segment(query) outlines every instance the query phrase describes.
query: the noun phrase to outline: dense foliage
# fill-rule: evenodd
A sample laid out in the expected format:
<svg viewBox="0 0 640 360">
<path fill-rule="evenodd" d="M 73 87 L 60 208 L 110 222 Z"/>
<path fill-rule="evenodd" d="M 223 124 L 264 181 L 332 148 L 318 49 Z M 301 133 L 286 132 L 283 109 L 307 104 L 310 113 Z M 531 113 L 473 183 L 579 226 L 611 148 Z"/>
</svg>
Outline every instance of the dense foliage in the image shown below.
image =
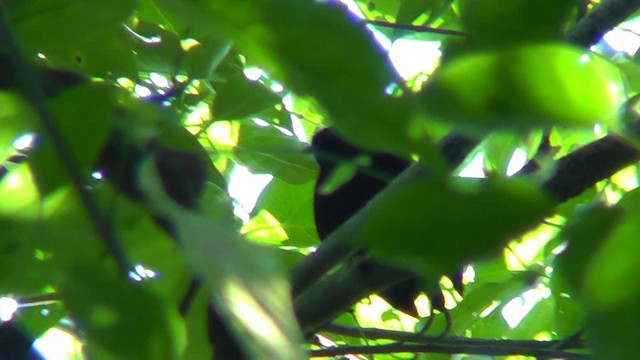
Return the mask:
<svg viewBox="0 0 640 360">
<path fill-rule="evenodd" d="M 359 0 L 351 2 L 362 18 L 337 1 L 283 0 L 13 0 L 0 5 L 0 149 L 3 161 L 0 177 L 0 295 L 17 300 L 18 310 L 0 325 L 0 358 L 24 358 L 32 342 L 53 328 L 63 329 L 83 343 L 83 356 L 93 359 L 197 359 L 212 358 L 288 359 L 374 353 L 376 358 L 451 358 L 457 354 L 615 359 L 635 357 L 640 321 L 640 261 L 640 210 L 638 198 L 638 55 L 614 51 L 601 40 L 605 33 L 637 18 L 639 3 L 631 0 Z M 415 160 L 412 166 L 320 245 L 313 217 L 313 190 L 318 167 L 306 140 L 327 125 L 354 145 Z M 420 274 L 431 301 L 442 292 L 443 306 L 419 303 L 419 320 L 391 308 L 373 294 L 407 278 L 407 273 Z M 422 62 L 437 60 L 437 67 L 402 78 L 381 43 L 401 41 L 436 44 L 440 50 Z M 238 181 L 242 169 L 274 176 L 246 214 L 237 201 L 256 186 Z M 484 179 L 458 176 L 475 159 L 481 159 Z M 334 190 L 367 162 L 356 162 L 335 177 Z M 467 265 L 462 294 L 449 276 Z M 516 152 L 527 160 L 514 177 L 509 165 Z M 381 265 L 363 270 L 362 247 Z"/>
</svg>

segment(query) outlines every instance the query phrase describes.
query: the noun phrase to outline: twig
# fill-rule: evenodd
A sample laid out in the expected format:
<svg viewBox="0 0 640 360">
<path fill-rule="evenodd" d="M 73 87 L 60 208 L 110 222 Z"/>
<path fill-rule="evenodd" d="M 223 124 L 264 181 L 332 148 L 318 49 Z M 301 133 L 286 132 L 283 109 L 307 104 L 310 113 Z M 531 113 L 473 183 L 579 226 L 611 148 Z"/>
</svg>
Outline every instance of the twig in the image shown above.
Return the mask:
<svg viewBox="0 0 640 360">
<path fill-rule="evenodd" d="M 586 354 L 553 349 L 548 341 L 537 341 L 535 346 L 529 346 L 518 344 L 517 340 L 472 339 L 465 339 L 474 341 L 471 343 L 458 343 L 454 340 L 449 342 L 444 341 L 424 344 L 400 344 L 396 343 L 387 345 L 367 346 L 344 346 L 315 350 L 310 350 L 310 357 L 319 357 L 336 356 L 350 354 L 364 354 L 421 353 L 466 354 L 497 356 L 522 355 L 528 356 L 558 358 L 573 360 L 587 359 L 591 356 Z"/>
<path fill-rule="evenodd" d="M 552 358 L 575 359 L 584 359 L 589 358 L 587 354 L 565 351 L 563 345 L 568 344 L 568 340 L 553 340 L 549 341 L 525 340 L 484 339 L 459 337 L 417 336 L 415 333 L 371 328 L 364 328 L 358 329 L 342 325 L 330 324 L 322 331 L 353 337 L 360 337 L 364 335 L 367 339 L 376 340 L 394 340 L 402 343 L 371 346 L 343 346 L 309 351 L 311 357 L 332 356 L 351 354 L 364 354 L 433 352 L 451 354 L 460 353 L 482 355 L 502 356 L 509 355 L 525 355 Z M 581 339 L 570 336 L 570 344 L 572 349 L 584 349 L 586 345 Z"/>
<path fill-rule="evenodd" d="M 45 96 L 38 82 L 35 71 L 24 59 L 10 27 L 3 2 L 0 2 L 0 38 L 10 56 L 10 62 L 14 72 L 17 76 L 17 81 L 24 95 L 29 101 L 40 117 L 44 130 L 51 140 L 55 149 L 59 155 L 62 167 L 69 177 L 91 219 L 96 233 L 103 239 L 105 244 L 114 257 L 120 271 L 127 277 L 130 267 L 130 263 L 120 245 L 111 222 L 102 210 L 87 188 L 76 157 L 69 149 L 52 113 L 47 106 Z"/>
<path fill-rule="evenodd" d="M 585 342 L 578 337 L 572 335 L 566 339 L 546 341 L 529 340 L 484 339 L 461 337 L 416 336 L 414 332 L 408 332 L 370 328 L 356 328 L 334 324 L 330 324 L 322 331 L 353 337 L 359 337 L 363 335 L 372 340 L 394 340 L 402 343 L 372 346 L 344 346 L 310 351 L 312 356 L 332 356 L 348 354 L 372 354 L 409 352 L 413 353 L 420 352 L 434 352 L 451 354 L 458 353 L 499 356 L 512 355 L 527 355 L 541 357 L 571 359 L 584 359 L 589 358 L 587 354 L 566 351 L 565 345 L 569 344 L 571 349 L 580 350 L 585 348 Z"/>
<path fill-rule="evenodd" d="M 424 26 L 405 24 L 394 23 L 376 20 L 364 20 L 368 24 L 392 28 L 396 29 L 407 30 L 418 32 L 426 32 L 439 34 L 459 36 L 465 36 L 466 34 L 459 30 L 447 29 Z"/>
</svg>

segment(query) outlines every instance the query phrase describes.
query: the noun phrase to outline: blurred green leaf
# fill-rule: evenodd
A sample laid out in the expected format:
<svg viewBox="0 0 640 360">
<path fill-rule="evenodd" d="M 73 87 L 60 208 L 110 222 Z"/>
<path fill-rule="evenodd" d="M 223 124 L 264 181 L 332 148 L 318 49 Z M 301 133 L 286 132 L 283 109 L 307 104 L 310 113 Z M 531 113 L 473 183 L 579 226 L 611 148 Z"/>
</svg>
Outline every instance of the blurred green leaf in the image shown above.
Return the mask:
<svg viewBox="0 0 640 360">
<path fill-rule="evenodd" d="M 355 238 L 372 251 L 373 255 L 411 267 L 423 273 L 445 273 L 453 271 L 466 262 L 494 254 L 509 240 L 532 228 L 552 209 L 552 203 L 548 197 L 530 183 L 517 179 L 506 180 L 494 178 L 483 180 L 464 179 L 456 180 L 443 180 L 427 175 L 419 179 L 405 184 L 372 202 L 361 230 L 354 234 Z M 486 226 L 499 221 L 501 226 Z M 403 229 L 401 235 L 395 231 L 399 228 Z"/>
<path fill-rule="evenodd" d="M 401 24 L 410 24 L 420 15 L 439 3 L 444 2 L 440 0 L 402 0 L 398 11 L 396 21 Z"/>
<path fill-rule="evenodd" d="M 513 0 L 505 3 L 499 0 L 465 0 L 462 4 L 461 20 L 467 34 L 467 41 L 474 46 L 478 46 L 488 48 L 525 43 L 554 40 L 560 40 L 571 13 L 577 4 L 575 0 Z"/>
<path fill-rule="evenodd" d="M 623 212 L 619 209 L 596 204 L 574 215 L 557 236 L 558 241 L 566 241 L 567 249 L 557 256 L 554 266 L 554 275 L 552 279 L 554 289 L 573 296 L 582 296 L 585 275 L 589 265 L 590 260 L 614 230 L 622 218 Z M 555 243 L 559 246 L 564 245 Z"/>
<path fill-rule="evenodd" d="M 268 248 L 251 243 L 240 237 L 228 220 L 228 214 L 221 213 L 208 216 L 187 210 L 174 203 L 165 193 L 154 162 L 150 159 L 144 163 L 140 173 L 140 180 L 149 205 L 157 214 L 169 220 L 175 228 L 176 237 L 184 249 L 187 259 L 197 275 L 205 282 L 205 288 L 212 297 L 212 303 L 221 309 L 225 309 L 226 320 L 233 328 L 236 337 L 247 352 L 255 358 L 275 358 L 298 359 L 304 357 L 300 348 L 301 336 L 294 319 L 289 290 L 284 273 L 276 257 L 264 254 Z M 254 326 L 255 316 L 260 317 L 267 328 Z"/>
<path fill-rule="evenodd" d="M 23 307 L 18 312 L 18 321 L 29 334 L 37 338 L 45 332 L 59 323 L 62 318 L 67 315 L 67 311 L 59 301 L 51 301 L 50 303 L 44 304 L 21 304 Z"/>
<path fill-rule="evenodd" d="M 113 276 L 100 267 L 73 267 L 66 274 L 60 285 L 59 291 L 65 306 L 74 320 L 79 324 L 93 345 L 98 345 L 115 357 L 134 359 L 174 359 L 180 357 L 185 347 L 185 329 L 176 311 L 167 307 L 155 296 L 148 292 L 140 285 L 123 278 Z"/>
<path fill-rule="evenodd" d="M 135 38 L 132 42 L 132 47 L 137 54 L 136 59 L 138 69 L 142 71 L 149 71 L 171 74 L 176 71 L 177 61 L 182 50 L 180 43 L 180 37 L 174 33 L 165 29 L 159 24 L 142 20 L 137 22 L 132 30 L 143 38 Z"/>
<path fill-rule="evenodd" d="M 592 257 L 589 266 L 586 270 L 584 282 L 585 292 L 593 306 L 600 309 L 609 309 L 614 308 L 621 304 L 626 304 L 634 299 L 640 299 L 640 283 L 636 281 L 640 270 L 640 264 L 634 255 L 640 253 L 640 244 L 636 239 L 636 234 L 640 233 L 640 208 L 639 204 L 640 191 L 636 189 L 626 195 L 618 204 L 625 210 L 625 218 L 614 225 L 616 226 Z"/>
<path fill-rule="evenodd" d="M 314 182 L 309 182 L 299 185 L 294 185 L 276 178 L 266 187 L 256 204 L 256 209 L 264 209 L 269 211 L 278 221 L 289 237 L 285 244 L 302 248 L 318 244 L 318 236 L 315 229 L 315 224 L 313 216 L 313 196 Z"/>
<path fill-rule="evenodd" d="M 589 127 L 599 123 L 615 126 L 619 107 L 623 103 L 625 94 L 621 74 L 612 64 L 594 54 L 588 54 L 581 49 L 558 43 L 542 43 L 501 50 L 468 54 L 446 63 L 438 70 L 422 92 L 425 110 L 436 119 L 484 133 L 503 128 L 525 130 L 556 125 Z"/>
<path fill-rule="evenodd" d="M 119 89 L 114 87 L 101 84 L 90 83 L 72 88 L 64 92 L 53 100 L 51 106 L 54 117 L 69 151 L 73 153 L 79 163 L 81 172 L 88 176 L 93 169 L 93 165 L 106 142 L 110 134 L 118 112 L 120 98 L 128 96 Z M 42 196 L 46 196 L 67 181 L 67 176 L 64 169 L 62 169 L 58 155 L 49 138 L 45 134 L 30 155 L 29 161 L 32 166 L 38 186 Z"/>
<path fill-rule="evenodd" d="M 231 42 L 213 37 L 200 37 L 196 39 L 197 43 L 192 44 L 185 50 L 181 44 L 181 37 L 188 37 L 188 32 L 177 34 L 166 29 L 162 24 L 142 20 L 137 22 L 132 30 L 139 36 L 134 37 L 133 45 L 139 70 L 150 72 L 158 72 L 172 75 L 185 73 L 192 79 L 208 78 L 229 52 Z"/>
<path fill-rule="evenodd" d="M 240 119 L 245 118 L 267 109 L 281 102 L 281 97 L 263 85 L 258 82 L 247 79 L 242 73 L 229 79 L 218 88 L 216 92 L 216 97 L 212 109 L 212 115 L 216 120 L 235 119 Z"/>
<path fill-rule="evenodd" d="M 593 358 L 597 360 L 623 360 L 629 358 L 629 354 L 634 354 L 637 350 L 637 325 L 640 320 L 640 297 L 637 292 L 634 298 L 627 299 L 613 307 L 593 309 L 590 313 L 587 325 L 587 332 L 588 340 L 593 349 Z"/>
<path fill-rule="evenodd" d="M 72 43 L 56 47 L 51 49 L 46 52 L 47 61 L 54 66 L 68 69 L 92 76 L 113 79 L 124 77 L 136 80 L 138 76 L 134 55 L 131 49 L 130 41 L 123 29 L 117 28 L 110 32 L 101 34 L 95 38 L 82 43 Z"/>
<path fill-rule="evenodd" d="M 27 102 L 20 96 L 16 93 L 9 91 L 0 91 L 0 121 L 2 124 L 2 130 L 0 133 L 0 149 L 4 150 L 13 146 L 13 142 L 21 135 L 27 132 L 33 132 L 39 128 L 39 120 L 35 112 Z M 3 156 L 7 154 L 0 153 Z"/>
<path fill-rule="evenodd" d="M 60 270 L 60 266 L 88 265 L 97 263 L 104 258 L 105 250 L 102 243 L 96 234 L 86 211 L 75 192 L 69 185 L 58 189 L 44 198 L 41 205 L 42 209 L 41 223 L 38 227 L 36 247 L 42 253 L 45 258 Z"/>
<path fill-rule="evenodd" d="M 311 154 L 304 152 L 303 144 L 293 136 L 285 134 L 273 126 L 260 126 L 252 123 L 241 126 L 237 145 L 234 149 L 234 155 L 245 165 L 255 173 L 269 173 L 291 184 L 301 184 L 311 181 L 316 174 L 317 165 Z"/>
<path fill-rule="evenodd" d="M 45 252 L 38 245 L 37 237 L 41 234 L 35 229 L 36 224 L 32 221 L 13 219 L 4 216 L 0 221 L 0 227 L 4 235 L 0 239 L 0 270 L 3 275 L 0 279 L 0 294 L 13 294 L 19 296 L 29 296 L 40 293 L 44 287 L 52 284 L 56 275 L 49 262 L 44 259 Z"/>
<path fill-rule="evenodd" d="M 207 321 L 207 312 L 210 305 L 209 301 L 209 297 L 206 291 L 199 291 L 196 296 L 185 319 L 187 328 L 188 339 L 186 348 L 183 359 L 211 359 L 212 349 L 209 341 Z"/>
<path fill-rule="evenodd" d="M 416 148 L 415 139 L 408 136 L 407 124 L 411 105 L 406 99 L 392 99 L 385 95 L 386 87 L 399 80 L 393 70 L 386 55 L 374 41 L 362 22 L 351 17 L 339 4 L 280 0 L 266 3 L 262 1 L 244 1 L 242 7 L 231 1 L 206 2 L 201 0 L 187 4 L 166 0 L 157 0 L 166 11 L 171 11 L 200 29 L 206 25 L 209 31 L 216 34 L 220 31 L 234 38 L 245 53 L 264 66 L 273 77 L 281 81 L 299 94 L 313 96 L 330 113 L 332 122 L 343 134 L 358 144 L 371 148 L 383 149 L 404 153 Z M 365 123 L 368 131 L 362 133 Z"/>
<path fill-rule="evenodd" d="M 9 9 L 10 19 L 14 26 L 17 37 L 21 44 L 23 51 L 31 57 L 40 52 L 46 55 L 50 52 L 54 52 L 58 49 L 78 46 L 82 48 L 117 30 L 122 31 L 121 25 L 134 13 L 136 2 L 127 0 L 87 0 L 83 1 L 65 0 L 30 0 L 26 1 L 13 2 Z"/>
<path fill-rule="evenodd" d="M 508 166 L 516 148 L 522 146 L 523 142 L 522 137 L 511 133 L 505 133 L 497 132 L 492 134 L 483 142 L 482 147 L 485 160 L 491 170 L 497 171 L 498 174 L 506 174 Z"/>
</svg>

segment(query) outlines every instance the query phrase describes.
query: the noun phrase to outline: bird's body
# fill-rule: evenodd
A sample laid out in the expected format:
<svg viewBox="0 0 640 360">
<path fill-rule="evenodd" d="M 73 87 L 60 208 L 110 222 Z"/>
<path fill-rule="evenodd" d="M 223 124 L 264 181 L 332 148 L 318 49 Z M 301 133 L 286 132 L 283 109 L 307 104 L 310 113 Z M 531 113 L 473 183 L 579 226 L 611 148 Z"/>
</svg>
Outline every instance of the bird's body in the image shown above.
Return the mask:
<svg viewBox="0 0 640 360">
<path fill-rule="evenodd" d="M 369 151 L 355 147 L 341 138 L 331 128 L 325 128 L 316 133 L 312 141 L 312 148 L 320 168 L 314 195 L 314 212 L 318 234 L 321 240 L 325 238 L 363 207 L 395 177 L 410 165 L 410 161 L 389 154 Z M 418 312 L 413 300 L 420 294 L 420 282 L 418 278 L 413 278 L 402 282 L 380 293 L 378 295 L 395 308 L 414 317 L 418 317 Z M 323 190 L 335 170 L 344 165 L 354 167 L 352 176 L 343 183 L 328 191 Z M 358 165 L 361 161 L 367 165 Z"/>
</svg>

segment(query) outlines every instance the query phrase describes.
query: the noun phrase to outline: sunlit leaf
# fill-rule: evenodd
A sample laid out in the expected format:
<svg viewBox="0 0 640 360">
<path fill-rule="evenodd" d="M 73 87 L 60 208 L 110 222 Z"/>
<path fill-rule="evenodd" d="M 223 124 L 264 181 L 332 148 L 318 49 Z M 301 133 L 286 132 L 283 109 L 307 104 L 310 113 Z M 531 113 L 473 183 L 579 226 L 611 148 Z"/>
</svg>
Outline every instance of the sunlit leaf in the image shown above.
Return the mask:
<svg viewBox="0 0 640 360">
<path fill-rule="evenodd" d="M 298 139 L 291 135 L 287 135 L 272 126 L 259 126 L 255 124 L 248 124 L 241 127 L 237 145 L 234 149 L 235 156 L 255 173 L 269 173 L 286 181 L 293 184 L 299 184 L 311 181 L 316 173 L 317 165 L 312 156 L 304 151 L 304 145 Z"/>
<path fill-rule="evenodd" d="M 296 359 L 304 357 L 299 346 L 301 339 L 293 314 L 289 290 L 286 279 L 276 257 L 267 255 L 267 248 L 250 243 L 239 236 L 225 214 L 206 216 L 180 207 L 165 195 L 160 179 L 152 161 L 146 161 L 141 172 L 141 182 L 150 206 L 174 224 L 177 239 L 183 247 L 187 258 L 193 269 L 206 284 L 205 288 L 211 296 L 212 305 L 225 310 L 226 320 L 232 327 L 241 345 L 256 358 L 279 358 Z M 256 320 L 264 326 L 255 327 Z"/>
<path fill-rule="evenodd" d="M 256 209 L 266 209 L 277 219 L 287 234 L 289 239 L 285 243 L 299 247 L 311 246 L 317 244 L 318 239 L 313 218 L 313 182 L 309 182 L 301 185 L 295 185 L 287 183 L 279 179 L 275 179 L 265 188 L 256 205 Z"/>
<path fill-rule="evenodd" d="M 270 90 L 262 84 L 248 79 L 241 74 L 227 80 L 216 92 L 216 97 L 212 109 L 212 115 L 216 120 L 235 119 L 241 119 L 267 109 L 281 102 L 281 97 Z"/>
<path fill-rule="evenodd" d="M 91 83 L 73 88 L 63 93 L 52 102 L 52 110 L 56 123 L 67 146 L 81 167 L 79 170 L 88 176 L 93 169 L 93 165 L 107 140 L 117 115 L 118 99 L 124 95 L 118 88 Z M 31 154 L 30 160 L 40 192 L 45 196 L 67 181 L 66 169 L 62 168 L 57 151 L 49 138 L 45 137 L 39 140 L 38 145 Z"/>
<path fill-rule="evenodd" d="M 136 2 L 125 0 L 94 0 L 80 1 L 58 0 L 14 1 L 9 10 L 16 34 L 25 52 L 32 56 L 39 52 L 46 53 L 52 50 L 86 45 L 118 29 L 122 30 L 121 25 L 134 11 Z"/>
<path fill-rule="evenodd" d="M 618 108 L 623 103 L 625 94 L 620 73 L 615 67 L 598 56 L 567 45 L 552 43 L 543 43 L 500 50 L 474 53 L 462 56 L 444 64 L 436 73 L 422 93 L 425 109 L 437 119 L 477 131 L 485 132 L 501 128 L 520 129 L 530 129 L 555 125 L 591 127 L 596 123 L 615 125 Z"/>
<path fill-rule="evenodd" d="M 332 123 L 346 136 L 359 144 L 372 148 L 385 149 L 405 153 L 416 145 L 408 135 L 407 124 L 411 105 L 403 99 L 391 99 L 385 93 L 387 87 L 398 80 L 386 55 L 374 41 L 362 22 L 350 16 L 341 6 L 331 3 L 320 3 L 308 1 L 244 1 L 242 7 L 231 1 L 218 1 L 214 2 L 198 1 L 180 5 L 170 0 L 157 0 L 167 10 L 173 12 L 200 29 L 206 24 L 210 32 L 222 32 L 231 36 L 245 52 L 259 62 L 277 79 L 301 95 L 313 96 L 331 115 Z M 365 124 L 370 129 L 365 133 L 360 130 Z"/>
<path fill-rule="evenodd" d="M 620 304 L 625 304 L 634 299 L 640 299 L 640 284 L 636 280 L 637 275 L 640 271 L 640 265 L 633 255 L 640 252 L 640 244 L 634 235 L 640 233 L 640 223 L 637 218 L 640 214 L 640 208 L 637 204 L 640 194 L 638 190 L 629 193 L 621 200 L 620 204 L 625 211 L 625 216 L 623 220 L 617 223 L 615 228 L 593 256 L 585 273 L 585 291 L 589 299 L 596 307 L 605 309 L 614 308 Z"/>
<path fill-rule="evenodd" d="M 35 112 L 25 100 L 16 93 L 9 91 L 0 91 L 0 121 L 3 126 L 0 135 L 0 146 L 4 149 L 12 147 L 14 141 L 21 135 L 27 132 L 34 132 L 39 126 L 38 119 Z"/>
<path fill-rule="evenodd" d="M 60 294 L 64 303 L 74 320 L 79 323 L 93 345 L 98 345 L 115 357 L 124 358 L 134 358 L 175 359 L 184 351 L 185 343 L 184 325 L 179 318 L 176 310 L 169 308 L 161 301 L 138 284 L 131 282 L 124 278 L 112 276 L 99 267 L 75 267 L 68 272 L 60 286 Z"/>
<path fill-rule="evenodd" d="M 506 3 L 499 0 L 468 0 L 463 3 L 461 19 L 467 33 L 467 40 L 471 46 L 492 47 L 502 46 L 528 42 L 532 42 L 552 40 L 559 40 L 571 13 L 577 2 L 572 1 L 540 0 L 514 0 Z"/>
<path fill-rule="evenodd" d="M 509 240 L 529 230 L 551 210 L 552 204 L 548 197 L 529 183 L 517 179 L 507 180 L 494 179 L 482 180 L 443 180 L 427 175 L 389 192 L 387 197 L 380 197 L 372 203 L 362 229 L 356 236 L 373 254 L 428 273 L 435 271 L 439 273 L 452 271 L 466 262 L 493 254 Z M 501 226 L 487 226 L 498 222 Z M 404 229 L 400 234 L 396 229 Z"/>
</svg>

